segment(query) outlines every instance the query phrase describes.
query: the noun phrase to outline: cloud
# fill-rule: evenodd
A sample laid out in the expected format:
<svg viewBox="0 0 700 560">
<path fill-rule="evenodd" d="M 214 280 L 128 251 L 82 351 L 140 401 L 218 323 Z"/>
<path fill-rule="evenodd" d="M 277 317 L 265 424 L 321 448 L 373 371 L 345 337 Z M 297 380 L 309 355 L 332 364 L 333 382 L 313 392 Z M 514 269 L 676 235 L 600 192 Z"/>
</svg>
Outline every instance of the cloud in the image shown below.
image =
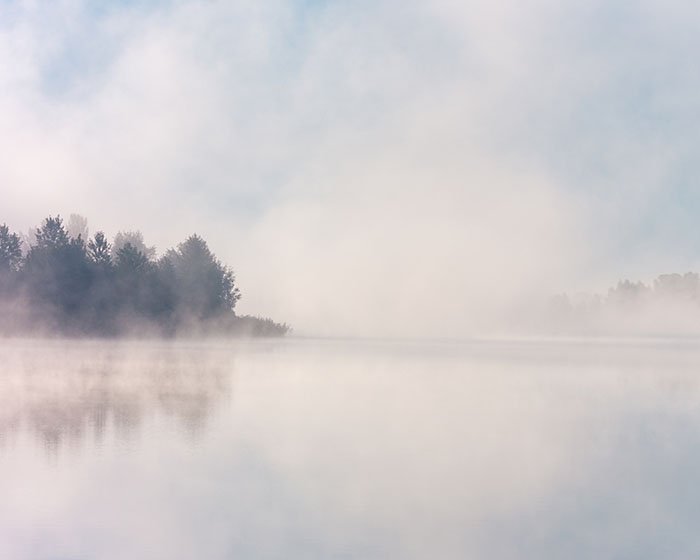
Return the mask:
<svg viewBox="0 0 700 560">
<path fill-rule="evenodd" d="M 450 336 L 507 328 L 514 307 L 548 292 L 613 282 L 620 274 L 658 274 L 644 252 L 650 247 L 664 266 L 691 267 L 695 240 L 690 205 L 677 202 L 692 191 L 694 130 L 685 117 L 697 109 L 695 73 L 688 72 L 695 35 L 689 33 L 694 16 L 678 1 L 673 11 L 651 1 L 632 6 L 619 3 L 487 2 L 362 2 L 356 3 L 188 2 L 112 5 L 99 11 L 88 2 L 68 0 L 61 2 L 9 2 L 0 7 L 0 74 L 4 93 L 0 94 L 0 205 L 5 219 L 16 229 L 25 229 L 50 212 L 80 212 L 113 235 L 118 229 L 143 229 L 148 242 L 164 250 L 194 230 L 209 240 L 215 252 L 236 269 L 244 296 L 241 311 L 265 313 L 291 323 L 302 333 Z"/>
</svg>

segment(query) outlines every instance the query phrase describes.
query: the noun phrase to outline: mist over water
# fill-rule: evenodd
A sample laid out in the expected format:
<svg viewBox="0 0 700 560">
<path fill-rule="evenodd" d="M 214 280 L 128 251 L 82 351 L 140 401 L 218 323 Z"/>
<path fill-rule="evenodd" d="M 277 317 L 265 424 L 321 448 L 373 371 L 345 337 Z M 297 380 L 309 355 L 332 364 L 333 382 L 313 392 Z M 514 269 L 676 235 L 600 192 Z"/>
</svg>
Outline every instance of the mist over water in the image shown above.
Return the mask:
<svg viewBox="0 0 700 560">
<path fill-rule="evenodd" d="M 0 0 L 0 560 L 355 559 L 359 560 L 678 559 L 699 558 L 697 474 L 700 470 L 700 227 L 699 89 L 700 9 L 688 2 L 382 0 L 343 2 L 296 0 L 172 1 Z"/>
<path fill-rule="evenodd" d="M 460 337 L 503 332 L 520 316 L 522 306 L 558 293 L 597 293 L 624 279 L 647 282 L 661 274 L 698 270 L 697 126 L 698 100 L 694 54 L 698 49 L 699 14 L 688 2 L 651 0 L 639 3 L 518 1 L 460 3 L 443 0 L 378 1 L 349 3 L 268 0 L 202 3 L 194 0 L 118 2 L 99 7 L 87 0 L 27 1 L 0 4 L 0 155 L 0 219 L 14 231 L 27 232 L 49 214 L 83 214 L 111 239 L 120 232 L 142 230 L 147 246 L 161 252 L 195 232 L 207 240 L 215 254 L 235 269 L 243 294 L 239 311 L 280 319 L 307 336 Z"/>
<path fill-rule="evenodd" d="M 693 523 L 700 499 L 694 480 L 700 463 L 700 385 L 695 376 L 700 350 L 689 341 L 562 341 L 429 343 L 287 339 L 271 342 L 5 341 L 0 349 L 0 555 L 4 558 L 210 558 L 581 558 L 602 557 L 629 558 L 694 557 L 700 550 Z"/>
</svg>

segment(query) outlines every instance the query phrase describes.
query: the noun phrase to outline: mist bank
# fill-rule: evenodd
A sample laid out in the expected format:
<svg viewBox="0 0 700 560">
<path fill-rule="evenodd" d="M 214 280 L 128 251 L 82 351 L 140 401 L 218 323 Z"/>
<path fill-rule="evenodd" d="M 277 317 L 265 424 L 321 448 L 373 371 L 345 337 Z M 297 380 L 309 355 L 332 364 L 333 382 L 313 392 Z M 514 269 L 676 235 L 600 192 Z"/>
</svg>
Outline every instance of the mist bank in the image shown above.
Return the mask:
<svg viewBox="0 0 700 560">
<path fill-rule="evenodd" d="M 539 330 L 562 334 L 589 335 L 689 336 L 700 336 L 700 274 L 694 272 L 662 274 L 649 283 L 639 281 L 621 280 L 605 294 L 580 293 L 571 295 L 563 293 L 550 298 Z"/>
<path fill-rule="evenodd" d="M 11 232 L 7 225 L 0 225 L 0 335 L 52 335 L 106 337 L 142 335 L 147 336 L 283 336 L 290 328 L 269 318 L 236 315 L 235 308 L 241 296 L 233 271 L 213 254 L 204 239 L 195 234 L 157 258 L 155 248 L 146 246 L 140 232 L 119 232 L 111 243 L 100 230 L 90 238 L 85 218 L 73 214 L 66 225 L 60 216 L 46 218 L 39 227 L 24 235 Z"/>
</svg>

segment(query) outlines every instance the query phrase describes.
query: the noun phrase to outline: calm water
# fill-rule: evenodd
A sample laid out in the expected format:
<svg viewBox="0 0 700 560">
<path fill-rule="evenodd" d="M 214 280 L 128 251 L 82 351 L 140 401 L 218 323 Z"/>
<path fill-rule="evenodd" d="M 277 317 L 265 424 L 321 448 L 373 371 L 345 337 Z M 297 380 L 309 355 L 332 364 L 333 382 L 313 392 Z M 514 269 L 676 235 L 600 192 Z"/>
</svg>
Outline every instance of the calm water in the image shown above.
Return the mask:
<svg viewBox="0 0 700 560">
<path fill-rule="evenodd" d="M 692 342 L 522 343 L 417 344 L 290 340 L 246 343 L 135 343 L 12 341 L 0 342 L 0 559 L 336 559 L 695 558 L 700 557 L 700 344 Z"/>
</svg>

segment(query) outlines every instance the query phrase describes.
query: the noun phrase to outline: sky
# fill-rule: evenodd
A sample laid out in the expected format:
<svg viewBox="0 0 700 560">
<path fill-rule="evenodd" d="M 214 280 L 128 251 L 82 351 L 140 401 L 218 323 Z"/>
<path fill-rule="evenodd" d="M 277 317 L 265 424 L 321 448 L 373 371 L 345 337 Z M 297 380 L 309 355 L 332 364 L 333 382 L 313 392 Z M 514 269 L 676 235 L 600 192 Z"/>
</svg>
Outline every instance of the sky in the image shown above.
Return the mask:
<svg viewBox="0 0 700 560">
<path fill-rule="evenodd" d="M 390 336 L 465 336 L 504 329 L 522 307 L 556 292 L 602 291 L 622 278 L 649 280 L 660 273 L 700 269 L 700 191 L 697 187 L 700 105 L 698 64 L 700 11 L 692 2 L 598 0 L 404 1 L 176 1 L 0 0 L 0 221 L 24 232 L 50 214 L 85 214 L 93 231 L 139 230 L 161 253 L 195 231 L 207 239 L 214 252 L 235 270 L 243 296 L 239 310 L 289 322 L 299 334 Z"/>
</svg>

